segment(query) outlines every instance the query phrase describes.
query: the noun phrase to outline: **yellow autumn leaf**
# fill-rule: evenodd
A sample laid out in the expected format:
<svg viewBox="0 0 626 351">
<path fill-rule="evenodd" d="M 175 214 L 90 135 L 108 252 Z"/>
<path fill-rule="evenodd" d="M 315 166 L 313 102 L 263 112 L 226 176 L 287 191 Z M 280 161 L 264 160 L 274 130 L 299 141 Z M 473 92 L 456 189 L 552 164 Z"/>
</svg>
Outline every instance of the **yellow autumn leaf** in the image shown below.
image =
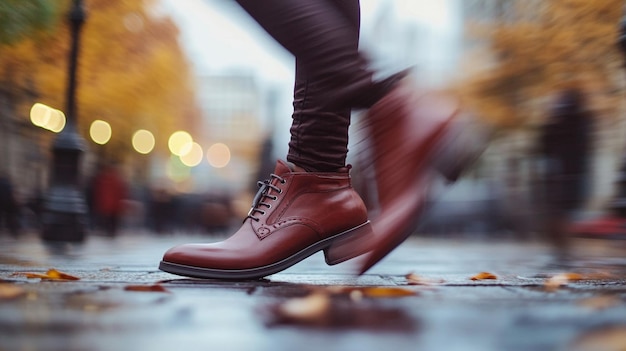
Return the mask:
<svg viewBox="0 0 626 351">
<path fill-rule="evenodd" d="M 14 273 L 14 275 L 19 275 L 24 276 L 29 279 L 36 279 L 38 278 L 44 280 L 81 280 L 77 277 L 54 269 L 49 269 L 45 274 L 37 273 L 26 272 L 22 273 Z"/>
<path fill-rule="evenodd" d="M 481 272 L 471 277 L 470 279 L 475 281 L 478 280 L 493 280 L 497 279 L 497 276 L 491 273 L 487 272 Z"/>
<path fill-rule="evenodd" d="M 46 276 L 48 276 L 48 279 L 67 280 L 79 280 L 81 279 L 77 277 L 54 269 L 50 269 L 46 272 Z"/>
</svg>

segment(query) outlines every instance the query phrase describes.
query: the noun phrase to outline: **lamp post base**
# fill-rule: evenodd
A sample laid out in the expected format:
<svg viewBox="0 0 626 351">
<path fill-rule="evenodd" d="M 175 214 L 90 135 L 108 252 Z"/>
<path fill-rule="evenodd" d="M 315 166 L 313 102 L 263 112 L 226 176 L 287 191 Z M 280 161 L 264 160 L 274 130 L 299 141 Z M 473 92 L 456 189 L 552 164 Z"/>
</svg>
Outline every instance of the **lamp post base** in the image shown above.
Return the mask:
<svg viewBox="0 0 626 351">
<path fill-rule="evenodd" d="M 67 186 L 53 186 L 49 191 L 44 200 L 44 212 L 42 220 L 43 228 L 41 235 L 42 239 L 46 241 L 83 242 L 86 236 L 87 220 L 87 207 L 83 195 L 76 187 Z"/>
</svg>

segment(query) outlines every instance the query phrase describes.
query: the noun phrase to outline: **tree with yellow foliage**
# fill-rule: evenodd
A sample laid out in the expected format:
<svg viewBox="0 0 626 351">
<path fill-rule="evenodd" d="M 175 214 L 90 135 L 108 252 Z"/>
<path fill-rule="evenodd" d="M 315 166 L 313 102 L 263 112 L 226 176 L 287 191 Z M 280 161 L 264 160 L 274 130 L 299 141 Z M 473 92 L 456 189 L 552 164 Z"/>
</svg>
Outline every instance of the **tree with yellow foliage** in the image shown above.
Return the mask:
<svg viewBox="0 0 626 351">
<path fill-rule="evenodd" d="M 622 58 L 617 46 L 618 26 L 624 4 L 622 0 L 552 0 L 548 1 L 526 0 L 506 1 L 506 6 L 499 6 L 500 11 L 490 23 L 472 23 L 467 30 L 473 38 L 484 40 L 489 43 L 489 60 L 493 62 L 490 68 L 473 77 L 472 81 L 463 88 L 470 104 L 475 106 L 479 113 L 499 127 L 517 127 L 533 123 L 540 123 L 543 113 L 541 104 L 537 103 L 557 90 L 572 84 L 582 86 L 589 96 L 594 108 L 600 115 L 616 117 L 621 96 Z M 478 62 L 467 59 L 469 69 Z"/>
<path fill-rule="evenodd" d="M 178 41 L 178 29 L 171 19 L 157 12 L 156 1 L 85 0 L 87 16 L 82 32 L 79 56 L 77 102 L 77 124 L 82 135 L 88 139 L 88 129 L 92 121 L 101 119 L 111 123 L 113 135 L 108 147 L 118 151 L 131 152 L 130 139 L 134 131 L 141 128 L 151 130 L 157 138 L 158 147 L 165 151 L 166 140 L 170 133 L 179 128 L 192 128 L 195 119 L 198 115 L 189 65 Z M 11 91 L 13 110 L 22 118 L 27 120 L 30 106 L 37 101 L 61 109 L 65 108 L 65 94 L 67 79 L 70 34 L 66 16 L 70 7 L 69 0 L 58 0 L 56 10 L 55 25 L 45 34 L 19 41 L 9 46 L 0 46 L 0 84 Z"/>
</svg>

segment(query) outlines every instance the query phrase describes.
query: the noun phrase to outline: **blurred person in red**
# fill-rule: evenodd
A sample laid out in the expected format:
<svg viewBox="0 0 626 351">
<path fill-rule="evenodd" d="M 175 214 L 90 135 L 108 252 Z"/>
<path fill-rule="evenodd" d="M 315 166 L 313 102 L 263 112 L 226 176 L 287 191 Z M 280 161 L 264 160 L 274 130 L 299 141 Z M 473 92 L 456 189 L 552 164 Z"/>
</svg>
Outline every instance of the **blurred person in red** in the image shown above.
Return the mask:
<svg viewBox="0 0 626 351">
<path fill-rule="evenodd" d="M 107 164 L 102 166 L 94 178 L 92 186 L 92 193 L 93 209 L 96 219 L 96 223 L 109 235 L 113 236 L 117 234 L 122 216 L 124 212 L 124 201 L 127 197 L 127 186 L 118 168 L 115 164 Z"/>
<path fill-rule="evenodd" d="M 540 142 L 540 150 L 546 164 L 544 176 L 545 231 L 548 239 L 553 246 L 558 260 L 563 261 L 567 259 L 569 246 L 567 227 L 572 222 L 575 212 L 583 206 L 588 194 L 589 171 L 592 130 L 593 126 L 591 114 L 587 108 L 584 93 L 578 88 L 574 87 L 565 89 L 558 94 L 553 105 L 550 109 L 547 121 L 543 126 Z"/>
<path fill-rule="evenodd" d="M 296 67 L 291 134 L 286 162 L 279 160 L 269 178 L 262 182 L 247 217 L 239 230 L 227 239 L 218 243 L 180 245 L 166 251 L 159 268 L 174 274 L 204 278 L 241 279 L 260 278 L 280 271 L 319 251 L 324 251 L 326 262 L 333 265 L 361 255 L 357 273 L 364 273 L 401 243 L 414 231 L 425 202 L 434 168 L 440 170 L 447 179 L 454 180 L 468 162 L 472 149 L 459 147 L 457 135 L 466 129 L 460 126 L 461 109 L 457 98 L 448 94 L 419 92 L 409 78 L 406 71 L 378 79 L 367 58 L 359 49 L 360 5 L 359 0 L 238 0 L 239 4 L 278 42 L 296 57 Z M 351 122 L 351 110 L 362 109 L 368 111 L 363 121 L 366 136 L 368 160 L 375 172 L 376 208 L 368 209 L 351 184 L 350 165 L 346 164 L 349 126 Z M 375 213 L 370 223 L 369 213 Z"/>
</svg>

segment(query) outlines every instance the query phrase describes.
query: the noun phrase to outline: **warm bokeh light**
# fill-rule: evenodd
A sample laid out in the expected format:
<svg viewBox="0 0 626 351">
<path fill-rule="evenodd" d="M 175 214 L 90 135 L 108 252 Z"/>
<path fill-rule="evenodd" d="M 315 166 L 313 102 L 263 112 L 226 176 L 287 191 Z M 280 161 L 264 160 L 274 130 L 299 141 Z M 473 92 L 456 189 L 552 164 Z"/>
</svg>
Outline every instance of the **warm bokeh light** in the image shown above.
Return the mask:
<svg viewBox="0 0 626 351">
<path fill-rule="evenodd" d="M 53 108 L 41 103 L 36 103 L 31 107 L 30 114 L 30 118 L 32 123 L 36 126 L 52 131 L 56 133 L 62 131 L 66 123 L 66 119 L 64 113 L 61 111 Z"/>
<path fill-rule="evenodd" d="M 30 118 L 32 123 L 36 126 L 41 127 L 45 126 L 50 118 L 52 109 L 50 107 L 40 103 L 36 103 L 31 107 L 30 114 Z"/>
<path fill-rule="evenodd" d="M 66 124 L 66 119 L 65 115 L 62 111 L 54 109 L 50 115 L 50 117 L 48 121 L 44 127 L 49 130 L 53 132 L 57 133 L 61 132 L 64 128 Z"/>
<path fill-rule="evenodd" d="M 203 157 L 203 151 L 201 146 L 197 142 L 193 142 L 189 148 L 189 150 L 180 157 L 181 162 L 185 165 L 189 167 L 194 167 L 198 165 L 202 161 Z"/>
<path fill-rule="evenodd" d="M 207 159 L 210 165 L 216 168 L 222 168 L 229 164 L 231 157 L 230 148 L 229 150 L 228 146 L 222 143 L 216 143 L 211 146 L 207 151 Z"/>
<path fill-rule="evenodd" d="M 110 124 L 104 121 L 100 120 L 95 120 L 90 127 L 90 136 L 95 143 L 102 145 L 106 144 L 110 140 L 112 133 Z"/>
<path fill-rule="evenodd" d="M 155 145 L 155 137 L 151 132 L 147 130 L 142 129 L 135 132 L 132 138 L 132 144 L 134 149 L 139 153 L 144 154 L 148 154 L 154 149 Z"/>
<path fill-rule="evenodd" d="M 184 131 L 178 131 L 173 133 L 170 137 L 168 141 L 168 146 L 171 153 L 177 156 L 183 155 L 190 150 L 190 145 L 193 141 L 193 140 L 190 134 Z"/>
</svg>

